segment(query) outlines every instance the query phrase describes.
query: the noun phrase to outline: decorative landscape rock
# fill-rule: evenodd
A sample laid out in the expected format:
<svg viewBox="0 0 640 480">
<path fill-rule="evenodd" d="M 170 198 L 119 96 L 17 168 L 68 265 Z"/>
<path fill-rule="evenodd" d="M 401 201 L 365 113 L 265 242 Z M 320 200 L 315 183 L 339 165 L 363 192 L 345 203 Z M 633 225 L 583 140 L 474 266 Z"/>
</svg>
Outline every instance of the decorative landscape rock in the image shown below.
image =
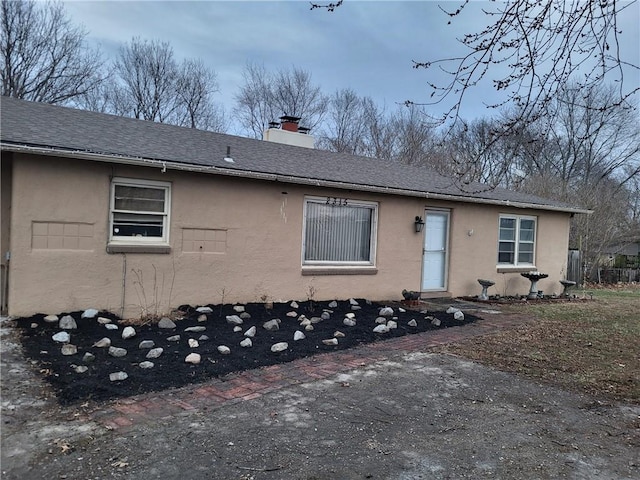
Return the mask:
<svg viewBox="0 0 640 480">
<path fill-rule="evenodd" d="M 387 320 L 387 318 L 385 317 L 378 317 L 375 319 L 375 323 L 378 324 L 386 324 Z"/>
<path fill-rule="evenodd" d="M 188 342 L 190 348 L 195 348 L 199 347 L 199 343 L 197 340 L 193 339 L 189 339 Z"/>
<path fill-rule="evenodd" d="M 150 340 L 142 340 L 139 345 L 139 349 L 152 349 L 155 345 L 154 341 Z"/>
<path fill-rule="evenodd" d="M 202 335 L 197 339 L 201 342 L 209 340 L 209 337 L 206 335 Z"/>
<path fill-rule="evenodd" d="M 128 378 L 128 374 L 127 373 L 123 371 L 118 371 L 120 372 L 115 372 L 110 374 L 109 377 L 110 381 L 114 382 L 117 381 L 122 381 L 127 379 Z"/>
<path fill-rule="evenodd" d="M 302 331 L 296 330 L 293 337 L 294 341 L 297 341 L 302 340 L 306 338 L 306 336 Z"/>
<path fill-rule="evenodd" d="M 298 313 L 294 311 L 289 311 L 291 312 L 287 312 L 286 315 L 288 317 L 296 318 L 298 315 Z"/>
<path fill-rule="evenodd" d="M 243 323 L 243 319 L 237 315 L 229 315 L 231 316 L 226 316 L 226 320 L 229 324 L 234 325 L 242 325 Z"/>
<path fill-rule="evenodd" d="M 107 330 L 118 330 L 118 326 L 112 323 L 109 323 L 104 325 Z"/>
<path fill-rule="evenodd" d="M 110 355 L 114 357 L 123 357 L 127 355 L 127 350 L 123 348 L 118 347 L 110 346 L 108 351 L 109 355 Z"/>
<path fill-rule="evenodd" d="M 245 311 L 239 314 L 240 318 L 244 320 L 247 320 L 251 318 L 251 314 L 248 312 Z"/>
<path fill-rule="evenodd" d="M 196 312 L 201 313 L 213 313 L 213 311 L 211 307 L 205 306 L 201 306 L 197 308 L 196 307 Z"/>
<path fill-rule="evenodd" d="M 437 327 L 439 327 L 441 324 L 441 320 L 436 318 L 432 318 L 431 320 L 431 324 Z"/>
<path fill-rule="evenodd" d="M 67 332 L 58 332 L 52 336 L 52 338 L 55 342 L 62 343 L 68 343 L 70 340 L 70 334 Z"/>
<path fill-rule="evenodd" d="M 94 361 L 96 357 L 95 356 L 95 355 L 89 352 L 86 352 L 83 356 L 82 361 L 86 363 L 89 363 Z"/>
<path fill-rule="evenodd" d="M 313 331 L 314 329 L 314 328 L 313 324 L 310 324 L 305 326 L 305 331 Z"/>
<path fill-rule="evenodd" d="M 237 333 L 242 331 L 242 327 L 238 326 L 235 326 L 233 329 L 234 332 Z"/>
<path fill-rule="evenodd" d="M 176 342 L 180 340 L 181 336 L 179 335 L 174 335 L 169 337 L 168 336 L 167 341 L 173 342 Z"/>
<path fill-rule="evenodd" d="M 327 339 L 323 339 L 322 342 L 324 345 L 333 346 L 337 345 L 339 344 L 338 339 L 334 337 L 335 338 Z"/>
<path fill-rule="evenodd" d="M 280 342 L 276 343 L 271 346 L 271 351 L 275 353 L 281 352 L 287 349 L 288 349 L 288 343 L 286 342 Z"/>
<path fill-rule="evenodd" d="M 205 322 L 209 319 L 208 318 L 206 314 L 201 314 L 197 319 L 198 322 Z"/>
<path fill-rule="evenodd" d="M 389 331 L 389 327 L 386 327 L 388 326 L 384 324 L 380 324 L 375 327 L 374 327 L 373 331 L 376 333 L 388 333 Z"/>
<path fill-rule="evenodd" d="M 328 320 L 331 318 L 331 314 L 329 312 L 325 311 L 323 311 L 320 318 L 323 320 Z M 313 323 L 313 318 L 318 318 L 317 317 L 313 317 L 312 320 Z"/>
<path fill-rule="evenodd" d="M 447 308 L 446 313 L 449 314 L 453 314 L 461 310 L 458 309 L 458 308 L 451 306 Z"/>
<path fill-rule="evenodd" d="M 231 349 L 227 346 L 223 345 L 221 345 L 217 347 L 218 352 L 224 355 L 227 355 L 231 353 Z"/>
<path fill-rule="evenodd" d="M 274 331 L 279 329 L 280 320 L 278 319 L 273 319 L 268 321 L 263 324 L 263 328 L 269 331 Z"/>
<path fill-rule="evenodd" d="M 158 328 L 163 329 L 172 329 L 176 328 L 176 325 L 172 320 L 167 317 L 162 317 L 159 322 L 158 324 Z"/>
<path fill-rule="evenodd" d="M 66 330 L 77 329 L 77 324 L 75 320 L 72 316 L 68 315 L 65 315 L 60 319 L 59 324 L 59 328 Z"/>
<path fill-rule="evenodd" d="M 299 307 L 298 303 L 296 301 L 292 301 L 290 304 L 290 307 L 294 309 L 298 309 Z"/>
<path fill-rule="evenodd" d="M 202 326 L 195 326 L 191 327 L 188 327 L 184 329 L 184 332 L 188 332 L 199 333 L 205 331 L 206 331 L 206 327 Z"/>
<path fill-rule="evenodd" d="M 397 329 L 398 327 L 397 321 L 393 320 L 389 320 L 386 325 L 390 330 L 393 329 Z"/>
<path fill-rule="evenodd" d="M 244 336 L 251 338 L 253 338 L 255 335 L 257 330 L 255 326 L 251 326 L 244 334 Z"/>
<path fill-rule="evenodd" d="M 59 317 L 56 315 L 48 315 L 44 317 L 44 321 L 47 323 L 54 323 L 59 321 Z"/>
<path fill-rule="evenodd" d="M 145 369 L 149 369 L 154 367 L 155 366 L 153 362 L 149 361 L 144 361 L 139 364 L 139 366 L 140 368 Z"/>
<path fill-rule="evenodd" d="M 245 311 L 245 307 L 242 305 L 234 305 L 233 308 L 234 311 L 238 313 L 246 312 Z"/>
<path fill-rule="evenodd" d="M 354 319 L 350 318 L 345 318 L 343 320 L 343 324 L 346 326 L 354 327 L 357 323 Z"/>
<path fill-rule="evenodd" d="M 464 314 L 462 311 L 458 311 L 454 313 L 454 319 L 460 321 L 464 320 Z"/>
<path fill-rule="evenodd" d="M 356 315 L 354 313 L 350 312 L 346 313 L 345 316 L 347 318 L 351 318 L 351 319 L 355 318 Z"/>
<path fill-rule="evenodd" d="M 98 317 L 97 321 L 98 321 L 99 324 L 103 324 L 104 325 L 112 323 L 112 320 L 108 318 L 104 317 Z"/>
<path fill-rule="evenodd" d="M 81 318 L 88 318 L 88 319 L 96 317 L 98 314 L 99 313 L 97 309 L 93 308 L 88 308 L 90 309 L 87 309 L 82 313 Z"/>
<path fill-rule="evenodd" d="M 411 319 L 407 324 L 408 326 L 413 327 L 417 327 L 417 325 L 418 325 L 416 320 L 415 319 Z"/>
<path fill-rule="evenodd" d="M 110 347 L 111 345 L 111 339 L 107 337 L 105 337 L 93 344 L 93 346 L 99 348 L 103 348 Z"/>
<path fill-rule="evenodd" d="M 160 347 L 159 347 L 151 349 L 148 353 L 147 352 L 146 358 L 152 359 L 157 358 L 159 358 L 162 354 L 164 350 Z"/>
<path fill-rule="evenodd" d="M 331 301 L 328 305 L 329 308 L 337 308 L 338 304 L 337 301 L 333 300 L 335 301 Z"/>
<path fill-rule="evenodd" d="M 136 336 L 136 331 L 133 327 L 129 326 L 128 326 L 123 329 L 122 333 L 122 337 L 123 339 L 127 339 L 132 338 Z"/>
<path fill-rule="evenodd" d="M 252 339 L 247 337 L 240 342 L 240 346 L 246 348 L 253 346 L 252 345 Z"/>
<path fill-rule="evenodd" d="M 345 334 L 343 332 L 339 331 L 335 331 L 333 336 L 336 338 L 344 338 L 345 336 Z"/>
<path fill-rule="evenodd" d="M 360 304 L 354 298 L 350 298 L 349 301 L 349 302 L 351 306 L 356 306 Z M 329 304 L 330 308 L 334 308 L 336 307 L 331 307 Z M 337 303 L 336 306 L 337 308 Z"/>
<path fill-rule="evenodd" d="M 185 357 L 185 363 L 195 364 L 199 364 L 201 361 L 201 355 L 197 353 L 191 353 Z"/>
<path fill-rule="evenodd" d="M 87 370 L 88 372 L 88 367 L 83 365 L 74 365 L 72 364 L 71 366 L 75 372 L 81 374 L 86 372 Z"/>
<path fill-rule="evenodd" d="M 390 307 L 384 307 L 380 309 L 379 314 L 380 316 L 385 317 L 393 317 L 394 313 L 393 309 Z"/>
<path fill-rule="evenodd" d="M 64 344 L 61 349 L 61 351 L 62 355 L 67 356 L 75 355 L 77 352 L 77 346 L 76 346 L 72 344 Z"/>
</svg>

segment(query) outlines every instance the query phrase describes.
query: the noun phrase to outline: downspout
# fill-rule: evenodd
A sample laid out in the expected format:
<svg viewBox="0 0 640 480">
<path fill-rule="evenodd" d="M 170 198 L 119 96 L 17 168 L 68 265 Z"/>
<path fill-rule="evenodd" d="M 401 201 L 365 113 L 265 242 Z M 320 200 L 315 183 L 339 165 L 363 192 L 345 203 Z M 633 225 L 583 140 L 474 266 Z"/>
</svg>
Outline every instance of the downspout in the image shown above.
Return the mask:
<svg viewBox="0 0 640 480">
<path fill-rule="evenodd" d="M 120 318 L 124 318 L 125 303 L 126 287 L 126 253 L 122 253 L 123 262 L 122 271 L 122 290 L 121 299 Z"/>
</svg>

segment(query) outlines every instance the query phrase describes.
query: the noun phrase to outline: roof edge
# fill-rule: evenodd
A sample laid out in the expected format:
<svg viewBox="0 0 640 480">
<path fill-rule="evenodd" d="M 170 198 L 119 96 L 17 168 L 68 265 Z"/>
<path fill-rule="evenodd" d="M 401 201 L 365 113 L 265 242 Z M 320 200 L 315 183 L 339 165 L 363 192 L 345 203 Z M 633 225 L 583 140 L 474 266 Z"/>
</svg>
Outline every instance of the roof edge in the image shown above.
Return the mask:
<svg viewBox="0 0 640 480">
<path fill-rule="evenodd" d="M 201 173 L 205 173 L 295 184 L 318 186 L 330 188 L 346 189 L 377 193 L 399 195 L 438 200 L 503 206 L 569 213 L 574 214 L 592 214 L 593 210 L 569 207 L 563 207 L 533 203 L 470 197 L 461 195 L 434 193 L 371 185 L 367 185 L 284 175 L 245 170 L 234 169 L 215 166 L 207 166 L 154 159 L 105 154 L 51 147 L 36 146 L 0 141 L 0 149 L 20 153 L 30 153 L 48 156 L 62 156 L 95 161 L 160 168 L 164 171 L 168 169 Z"/>
</svg>

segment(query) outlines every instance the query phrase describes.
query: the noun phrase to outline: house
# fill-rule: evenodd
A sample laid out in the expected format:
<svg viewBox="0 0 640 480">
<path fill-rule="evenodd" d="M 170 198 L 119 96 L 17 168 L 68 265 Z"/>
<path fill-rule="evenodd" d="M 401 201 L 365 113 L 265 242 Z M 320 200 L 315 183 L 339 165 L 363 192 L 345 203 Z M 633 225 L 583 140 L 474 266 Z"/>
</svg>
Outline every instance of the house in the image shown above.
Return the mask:
<svg viewBox="0 0 640 480">
<path fill-rule="evenodd" d="M 535 270 L 550 274 L 538 287 L 546 292 L 560 291 L 566 268 L 570 216 L 586 210 L 525 194 L 473 184 L 465 185 L 426 169 L 375 159 L 316 150 L 291 120 L 265 134 L 271 141 L 250 139 L 2 97 L 1 104 L 1 244 L 4 301 L 11 316 L 70 311 L 93 307 L 128 316 L 159 314 L 183 304 L 198 304 L 363 297 L 375 300 L 401 299 L 402 289 L 421 291 L 424 298 L 480 294 L 479 277 L 496 281 L 494 294 L 528 293 L 529 283 L 519 273 Z"/>
</svg>

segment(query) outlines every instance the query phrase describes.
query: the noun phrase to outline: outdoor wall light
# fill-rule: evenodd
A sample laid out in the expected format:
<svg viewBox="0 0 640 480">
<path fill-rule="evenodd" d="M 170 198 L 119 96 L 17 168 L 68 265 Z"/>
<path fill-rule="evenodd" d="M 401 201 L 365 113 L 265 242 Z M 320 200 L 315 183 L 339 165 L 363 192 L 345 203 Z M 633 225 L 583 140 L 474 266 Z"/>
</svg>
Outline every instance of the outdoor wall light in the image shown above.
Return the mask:
<svg viewBox="0 0 640 480">
<path fill-rule="evenodd" d="M 418 233 L 422 232 L 422 231 L 424 227 L 425 223 L 422 218 L 423 217 L 417 216 L 416 215 L 414 224 L 415 228 L 415 232 Z"/>
</svg>

